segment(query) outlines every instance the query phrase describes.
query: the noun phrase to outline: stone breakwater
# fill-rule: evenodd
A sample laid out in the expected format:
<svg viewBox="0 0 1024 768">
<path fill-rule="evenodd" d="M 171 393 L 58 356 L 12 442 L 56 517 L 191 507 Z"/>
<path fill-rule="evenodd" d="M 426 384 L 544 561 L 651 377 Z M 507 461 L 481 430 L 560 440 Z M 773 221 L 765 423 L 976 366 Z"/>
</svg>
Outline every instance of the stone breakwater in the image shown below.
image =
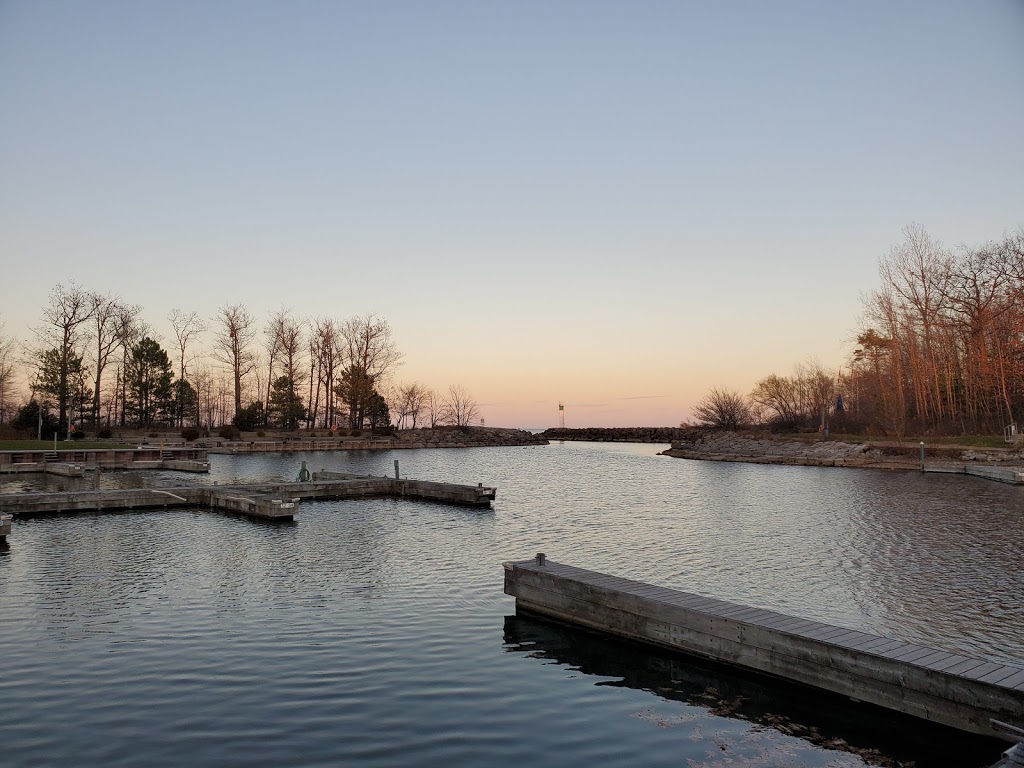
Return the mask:
<svg viewBox="0 0 1024 768">
<path fill-rule="evenodd" d="M 920 448 L 918 443 L 895 444 L 866 442 L 853 443 L 817 438 L 806 440 L 756 433 L 687 430 L 685 435 L 672 441 L 672 447 L 661 454 L 686 459 L 811 466 L 861 467 L 889 469 L 918 469 L 920 465 Z M 926 446 L 926 462 L 928 466 L 952 466 L 975 462 L 1017 464 L 1024 463 L 1024 459 L 1019 452 L 993 450 L 983 451 L 952 446 Z"/>
<path fill-rule="evenodd" d="M 239 440 L 201 439 L 194 444 L 205 446 L 209 453 L 229 453 L 233 454 L 275 452 L 368 450 L 428 448 L 454 448 L 547 445 L 548 441 L 541 436 L 524 430 L 503 428 L 465 427 L 404 429 L 392 435 L 345 435 L 313 437 L 302 434 L 263 436 L 246 434 Z"/>
<path fill-rule="evenodd" d="M 459 428 L 444 428 L 404 430 L 397 433 L 394 441 L 403 448 L 408 443 L 430 447 L 454 447 L 547 445 L 548 441 L 544 436 L 521 429 L 473 427 Z"/>
<path fill-rule="evenodd" d="M 687 430 L 682 428 L 662 427 L 657 428 L 639 427 L 630 428 L 550 428 L 540 433 L 540 437 L 551 440 L 611 442 L 672 443 L 686 436 Z"/>
</svg>

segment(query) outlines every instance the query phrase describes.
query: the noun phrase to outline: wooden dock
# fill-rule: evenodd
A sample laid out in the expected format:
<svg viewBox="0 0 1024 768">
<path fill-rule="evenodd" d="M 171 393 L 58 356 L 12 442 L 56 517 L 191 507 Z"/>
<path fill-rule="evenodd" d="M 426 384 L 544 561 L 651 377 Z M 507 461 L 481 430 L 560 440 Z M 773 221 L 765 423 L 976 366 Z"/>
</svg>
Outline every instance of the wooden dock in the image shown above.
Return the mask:
<svg viewBox="0 0 1024 768">
<path fill-rule="evenodd" d="M 1014 741 L 993 720 L 1019 725 L 1024 717 L 1024 668 L 953 654 L 924 646 L 595 572 L 549 561 L 539 554 L 535 559 L 505 563 L 505 593 L 516 597 L 516 607 L 636 640 L 822 689 L 965 731 Z"/>
<path fill-rule="evenodd" d="M 1019 467 L 1001 467 L 981 465 L 953 465 L 942 467 L 932 466 L 934 467 L 925 466 L 924 472 L 929 473 L 956 474 L 964 474 L 1009 484 L 1024 485 L 1024 471 Z"/>
<path fill-rule="evenodd" d="M 12 523 L 12 515 L 0 515 L 0 543 L 6 542 L 6 537 L 11 533 Z"/>
<path fill-rule="evenodd" d="M 209 471 L 206 448 L 140 446 L 136 448 L 79 450 L 75 449 L 15 451 L 0 451 L 0 474 L 43 473 L 72 477 L 82 477 L 86 471 L 126 469 L 157 469 L 204 473 Z"/>
<path fill-rule="evenodd" d="M 115 489 L 36 493 L 0 494 L 0 513 L 17 517 L 40 516 L 88 511 L 116 511 L 187 506 L 227 511 L 265 520 L 292 520 L 297 514 L 301 500 L 354 499 L 381 496 L 389 496 L 464 505 L 478 508 L 489 507 L 497 490 L 480 484 L 476 486 L 336 473 L 315 473 L 311 482 L 186 486 L 169 486 L 135 489 Z"/>
</svg>

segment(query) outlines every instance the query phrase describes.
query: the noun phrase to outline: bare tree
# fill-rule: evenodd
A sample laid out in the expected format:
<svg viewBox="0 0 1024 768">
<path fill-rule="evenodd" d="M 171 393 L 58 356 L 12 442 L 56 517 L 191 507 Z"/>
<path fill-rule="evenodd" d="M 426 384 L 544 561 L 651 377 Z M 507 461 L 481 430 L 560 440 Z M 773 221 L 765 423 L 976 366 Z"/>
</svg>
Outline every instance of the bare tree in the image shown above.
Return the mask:
<svg viewBox="0 0 1024 768">
<path fill-rule="evenodd" d="M 792 428 L 796 427 L 801 420 L 801 412 L 799 400 L 799 395 L 795 382 L 789 377 L 772 374 L 757 382 L 750 396 L 751 401 L 775 413 L 775 422 L 781 426 Z M 727 390 L 721 390 L 719 394 L 729 394 Z M 713 394 L 718 390 L 712 390 Z"/>
<path fill-rule="evenodd" d="M 734 430 L 749 423 L 751 418 L 750 408 L 745 398 L 737 392 L 726 389 L 713 388 L 694 408 L 694 414 L 703 425 L 717 428 Z"/>
<path fill-rule="evenodd" d="M 441 421 L 452 426 L 468 426 L 480 420 L 479 408 L 474 398 L 460 385 L 451 385 L 443 404 Z"/>
<path fill-rule="evenodd" d="M 385 382 L 395 366 L 400 362 L 402 356 L 398 349 L 387 321 L 371 313 L 361 317 L 352 317 L 343 323 L 340 330 L 344 345 L 344 366 L 348 384 L 345 389 L 351 427 L 361 426 L 369 400 L 377 387 Z M 358 387 L 351 384 L 357 381 L 361 382 Z"/>
<path fill-rule="evenodd" d="M 313 401 L 310 427 L 315 424 L 316 417 L 319 412 L 321 391 L 324 395 L 324 411 L 323 426 L 333 428 L 335 424 L 335 393 L 336 383 L 342 364 L 341 336 L 336 321 L 330 318 L 321 318 L 313 321 L 310 342 L 311 364 L 315 370 L 316 384 L 316 395 Z"/>
<path fill-rule="evenodd" d="M 424 405 L 431 429 L 442 423 L 444 401 L 433 389 L 426 389 L 423 398 Z"/>
<path fill-rule="evenodd" d="M 15 366 L 14 361 L 14 340 L 3 333 L 3 321 L 0 319 L 0 423 L 3 423 L 9 419 L 10 415 L 9 411 L 14 379 Z"/>
<path fill-rule="evenodd" d="M 108 411 L 112 410 L 115 414 L 119 414 L 119 422 L 122 427 L 126 425 L 126 414 L 124 406 L 127 400 L 127 378 L 126 373 L 130 368 L 131 349 L 144 337 L 150 337 L 154 335 L 148 323 L 141 318 L 138 308 L 125 305 L 119 305 L 115 322 L 116 333 L 119 339 L 118 344 L 121 351 L 121 361 L 118 367 L 114 401 L 112 408 L 108 406 Z"/>
<path fill-rule="evenodd" d="M 186 313 L 176 308 L 170 312 L 168 319 L 173 328 L 179 349 L 179 380 L 187 380 L 188 374 L 187 368 L 190 359 L 187 355 L 187 350 L 190 343 L 209 327 L 197 312 Z"/>
<path fill-rule="evenodd" d="M 395 387 L 392 390 L 394 404 L 388 403 L 394 413 L 396 422 L 400 428 L 405 429 L 408 421 L 410 428 L 416 429 L 418 420 L 427 406 L 428 390 L 422 385 L 417 382 Z"/>
<path fill-rule="evenodd" d="M 92 317 L 92 338 L 94 354 L 94 383 L 92 417 L 94 423 L 98 425 L 100 417 L 102 376 L 111 358 L 121 346 L 124 340 L 122 328 L 125 323 L 130 323 L 141 314 L 141 306 L 124 304 L 118 297 L 94 292 L 89 295 Z"/>
<path fill-rule="evenodd" d="M 239 413 L 242 408 L 242 395 L 243 381 L 255 368 L 254 352 L 251 346 L 255 336 L 254 321 L 247 309 L 240 305 L 227 305 L 220 308 L 213 321 L 219 325 L 214 344 L 213 359 L 230 367 L 234 388 L 234 412 Z"/>
<path fill-rule="evenodd" d="M 271 398 L 271 390 L 278 378 L 275 374 L 275 369 L 287 378 L 287 391 L 289 402 L 293 402 L 297 398 L 301 402 L 295 390 L 300 385 L 304 375 L 300 369 L 303 344 L 302 324 L 293 317 L 290 309 L 282 308 L 272 314 L 264 331 L 265 337 L 265 346 L 268 362 L 268 379 L 266 393 L 267 413 L 269 413 L 269 405 Z"/>
<path fill-rule="evenodd" d="M 61 430 L 68 428 L 69 382 L 69 367 L 78 354 L 83 328 L 93 317 L 94 307 L 91 294 L 72 281 L 65 285 L 58 285 L 52 290 L 42 314 L 43 326 L 35 331 L 42 347 L 36 351 L 38 356 L 50 350 L 56 350 L 58 417 Z"/>
</svg>

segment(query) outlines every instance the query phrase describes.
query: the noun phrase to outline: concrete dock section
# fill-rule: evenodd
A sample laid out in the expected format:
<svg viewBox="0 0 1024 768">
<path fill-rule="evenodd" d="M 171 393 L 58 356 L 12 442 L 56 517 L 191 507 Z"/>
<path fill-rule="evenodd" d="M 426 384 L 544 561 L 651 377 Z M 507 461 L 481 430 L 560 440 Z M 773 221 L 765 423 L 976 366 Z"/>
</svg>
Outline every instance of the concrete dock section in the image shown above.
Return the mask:
<svg viewBox="0 0 1024 768">
<path fill-rule="evenodd" d="M 84 511 L 111 511 L 189 506 L 227 511 L 265 520 L 290 520 L 296 517 L 301 500 L 339 500 L 386 496 L 464 505 L 479 508 L 489 507 L 497 489 L 479 484 L 475 486 L 382 477 L 337 474 L 329 478 L 320 477 L 325 473 L 316 473 L 314 481 L 223 485 L 168 486 L 134 489 L 115 489 L 36 493 L 0 494 L 0 513 L 20 517 L 62 514 Z"/>
<path fill-rule="evenodd" d="M 552 562 L 540 555 L 533 559 L 505 563 L 505 593 L 515 597 L 518 608 L 625 637 L 818 688 L 965 731 L 1013 740 L 992 721 L 1020 724 L 1024 716 L 1024 667 L 971 658 L 905 642 Z"/>
<path fill-rule="evenodd" d="M 1017 485 L 1024 485 L 1024 471 L 1019 467 L 1004 467 L 980 465 L 968 465 L 954 465 L 945 467 L 925 466 L 924 471 L 928 473 L 953 474 L 964 474 L 1003 483 Z"/>
<path fill-rule="evenodd" d="M 144 446 L 134 448 L 98 449 L 87 449 L 61 448 L 57 450 L 38 450 L 0 451 L 0 474 L 45 473 L 80 478 L 86 471 L 124 469 L 157 469 L 204 473 L 210 471 L 205 448 Z"/>
</svg>

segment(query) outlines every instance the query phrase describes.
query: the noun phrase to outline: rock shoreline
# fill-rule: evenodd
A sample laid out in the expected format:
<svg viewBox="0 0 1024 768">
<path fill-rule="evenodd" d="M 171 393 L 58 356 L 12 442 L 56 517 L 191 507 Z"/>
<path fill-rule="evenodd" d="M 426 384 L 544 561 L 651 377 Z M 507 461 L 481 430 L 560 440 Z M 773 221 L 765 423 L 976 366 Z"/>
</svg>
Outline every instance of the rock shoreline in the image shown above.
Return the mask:
<svg viewBox="0 0 1024 768">
<path fill-rule="evenodd" d="M 660 454 L 671 457 L 698 460 L 805 466 L 854 467 L 899 470 L 920 470 L 920 449 L 918 445 L 897 445 L 871 442 L 851 443 L 826 439 L 805 440 L 781 437 L 768 434 L 688 430 L 686 435 L 672 442 L 672 447 Z M 926 465 L 930 467 L 953 467 L 976 462 L 989 464 L 996 462 L 1005 466 L 1023 464 L 1024 458 L 1019 451 L 991 449 L 982 451 L 953 446 L 926 446 Z"/>
</svg>

